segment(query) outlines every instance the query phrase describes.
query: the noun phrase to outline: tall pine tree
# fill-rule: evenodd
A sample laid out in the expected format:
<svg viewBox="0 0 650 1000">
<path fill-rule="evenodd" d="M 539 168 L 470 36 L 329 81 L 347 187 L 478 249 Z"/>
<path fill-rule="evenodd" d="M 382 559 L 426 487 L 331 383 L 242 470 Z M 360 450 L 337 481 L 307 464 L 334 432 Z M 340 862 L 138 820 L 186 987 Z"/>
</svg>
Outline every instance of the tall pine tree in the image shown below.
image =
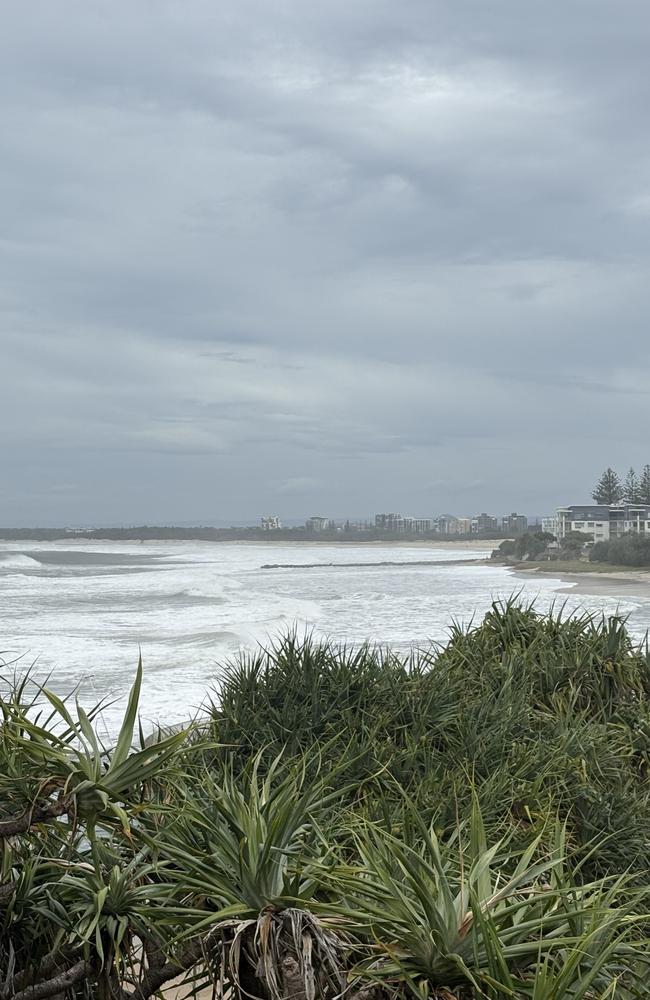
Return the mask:
<svg viewBox="0 0 650 1000">
<path fill-rule="evenodd" d="M 623 489 L 618 475 L 609 466 L 603 474 L 593 490 L 592 497 L 597 503 L 604 504 L 615 504 L 620 502 L 623 496 Z"/>
<path fill-rule="evenodd" d="M 650 505 L 650 464 L 646 464 L 643 469 L 639 481 L 639 502 L 641 503 Z"/>
<path fill-rule="evenodd" d="M 634 469 L 631 467 L 628 472 L 624 482 L 623 491 L 623 498 L 626 504 L 636 504 L 640 502 L 639 497 L 640 493 L 639 482 L 638 478 Z"/>
</svg>

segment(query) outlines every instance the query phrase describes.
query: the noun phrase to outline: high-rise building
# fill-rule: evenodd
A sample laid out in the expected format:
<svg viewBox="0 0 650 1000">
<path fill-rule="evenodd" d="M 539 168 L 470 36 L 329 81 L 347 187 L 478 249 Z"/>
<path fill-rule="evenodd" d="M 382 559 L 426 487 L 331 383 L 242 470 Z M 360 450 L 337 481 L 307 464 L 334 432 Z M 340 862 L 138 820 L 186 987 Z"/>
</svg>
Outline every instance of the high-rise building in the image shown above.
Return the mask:
<svg viewBox="0 0 650 1000">
<path fill-rule="evenodd" d="M 398 534 L 420 534 L 432 531 L 432 520 L 425 518 L 416 518 L 408 516 L 404 516 L 398 513 L 383 513 L 375 515 L 375 528 L 378 530 Z"/>
<path fill-rule="evenodd" d="M 472 534 L 488 534 L 497 533 L 498 527 L 497 518 L 484 512 L 472 518 L 471 527 Z"/>
<path fill-rule="evenodd" d="M 503 532 L 517 536 L 526 533 L 528 526 L 528 521 L 527 516 L 514 513 L 502 516 L 501 526 Z"/>
</svg>

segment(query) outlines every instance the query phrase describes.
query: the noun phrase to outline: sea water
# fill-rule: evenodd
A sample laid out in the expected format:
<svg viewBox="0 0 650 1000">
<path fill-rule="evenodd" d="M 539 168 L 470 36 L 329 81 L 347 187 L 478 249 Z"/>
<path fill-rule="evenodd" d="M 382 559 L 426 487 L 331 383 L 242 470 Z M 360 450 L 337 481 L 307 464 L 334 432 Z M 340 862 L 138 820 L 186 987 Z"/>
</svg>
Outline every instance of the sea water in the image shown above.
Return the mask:
<svg viewBox="0 0 650 1000">
<path fill-rule="evenodd" d="M 127 543 L 71 542 L 0 544 L 0 676 L 32 668 L 33 676 L 63 695 L 76 688 L 85 706 L 107 697 L 113 703 L 103 712 L 103 724 L 114 733 L 140 654 L 145 668 L 141 708 L 147 723 L 171 723 L 191 716 L 215 688 L 224 664 L 242 651 L 253 650 L 294 628 L 350 645 L 371 641 L 403 650 L 446 640 L 452 621 L 466 624 L 480 617 L 493 602 L 520 591 L 524 601 L 535 599 L 540 610 L 565 600 L 568 608 L 629 615 L 630 629 L 640 637 L 650 628 L 650 598 L 561 594 L 567 585 L 551 575 L 520 580 L 504 567 L 483 565 L 492 548 L 454 546 L 187 542 Z"/>
</svg>

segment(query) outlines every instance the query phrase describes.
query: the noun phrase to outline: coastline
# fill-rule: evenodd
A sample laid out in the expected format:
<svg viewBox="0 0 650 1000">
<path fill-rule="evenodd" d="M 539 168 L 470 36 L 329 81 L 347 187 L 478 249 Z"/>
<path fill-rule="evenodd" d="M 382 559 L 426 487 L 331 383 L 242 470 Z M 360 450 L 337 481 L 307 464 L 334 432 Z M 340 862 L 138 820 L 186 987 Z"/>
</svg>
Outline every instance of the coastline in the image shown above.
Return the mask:
<svg viewBox="0 0 650 1000">
<path fill-rule="evenodd" d="M 307 546 L 315 546 L 348 548 L 357 546 L 366 548 L 441 549 L 462 549 L 482 551 L 488 551 L 496 544 L 494 539 L 443 540 L 431 539 L 373 539 L 369 540 L 313 537 L 287 540 L 283 538 L 263 537 L 252 539 L 224 538 L 211 539 L 197 538 L 148 538 L 118 539 L 105 536 L 98 536 L 90 538 L 77 537 L 50 539 L 33 538 L 17 539 L 0 538 L 0 547 L 9 546 L 19 549 L 21 544 L 57 545 L 57 547 L 85 547 L 96 544 L 109 545 L 136 544 L 146 546 L 174 545 L 192 543 L 212 546 L 220 545 L 249 547 L 276 544 L 285 547 L 303 548 Z"/>
<path fill-rule="evenodd" d="M 635 596 L 650 600 L 650 571 L 632 567 L 628 569 L 594 570 L 588 569 L 577 571 L 555 569 L 556 564 L 549 564 L 555 568 L 541 570 L 536 566 L 529 568 L 513 566 L 507 567 L 513 577 L 528 581 L 535 576 L 552 576 L 560 580 L 564 585 L 557 593 L 590 596 L 605 596 L 625 598 Z"/>
</svg>

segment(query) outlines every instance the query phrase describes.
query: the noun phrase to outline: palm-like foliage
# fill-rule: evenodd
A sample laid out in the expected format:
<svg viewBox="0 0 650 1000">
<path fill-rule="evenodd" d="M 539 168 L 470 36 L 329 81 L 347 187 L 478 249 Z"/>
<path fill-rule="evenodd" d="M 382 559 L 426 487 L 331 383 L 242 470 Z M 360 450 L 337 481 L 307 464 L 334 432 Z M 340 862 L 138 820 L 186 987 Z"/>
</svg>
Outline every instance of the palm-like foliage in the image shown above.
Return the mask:
<svg viewBox="0 0 650 1000">
<path fill-rule="evenodd" d="M 409 995 L 570 1000 L 643 995 L 646 890 L 650 856 L 648 657 L 632 645 L 621 622 L 539 614 L 514 602 L 498 606 L 473 629 L 454 628 L 445 650 L 428 649 L 405 659 L 371 648 L 348 650 L 289 636 L 278 647 L 230 666 L 216 704 L 192 731 L 134 745 L 141 667 L 114 746 L 96 736 L 96 713 L 19 680 L 0 700 L 0 1000 L 42 1000 L 58 995 L 146 1000 L 180 975 L 188 993 L 210 984 L 217 994 L 273 1000 L 402 999 Z"/>
<path fill-rule="evenodd" d="M 74 719 L 64 701 L 46 688 L 37 691 L 54 709 L 43 721 L 33 719 L 29 710 L 34 708 L 34 700 L 27 707 L 16 699 L 3 705 L 4 723 L 2 728 L 5 753 L 9 759 L 20 760 L 21 770 L 19 774 L 7 774 L 4 783 L 6 796 L 16 799 L 24 796 L 24 782 L 41 782 L 36 786 L 38 798 L 48 800 L 56 793 L 61 805 L 69 806 L 89 823 L 95 823 L 100 815 L 112 814 L 128 826 L 126 814 L 120 805 L 134 788 L 139 792 L 143 784 L 159 772 L 185 738 L 185 732 L 176 733 L 133 752 L 132 748 L 142 677 L 142 665 L 139 661 L 123 722 L 115 746 L 108 751 L 101 743 L 89 716 L 77 700 Z M 44 770 L 48 779 L 41 781 Z M 33 800 L 27 808 L 34 808 Z"/>
<path fill-rule="evenodd" d="M 626 877 L 575 886 L 567 874 L 562 828 L 558 830 L 556 850 L 549 856 L 536 860 L 540 845 L 539 837 L 522 853 L 512 854 L 506 841 L 488 847 L 478 805 L 474 807 L 470 823 L 447 842 L 441 842 L 431 827 L 425 826 L 411 802 L 408 809 L 412 822 L 401 839 L 369 825 L 357 835 L 358 861 L 340 874 L 345 899 L 340 911 L 353 933 L 374 943 L 369 956 L 360 966 L 361 973 L 390 988 L 403 983 L 418 997 L 425 997 L 441 987 L 465 986 L 492 997 L 519 996 L 554 981 L 557 996 L 580 996 L 595 987 L 612 983 L 612 969 L 625 972 L 633 984 L 634 977 L 627 960 L 641 957 L 630 936 L 642 917 L 631 914 L 639 900 Z"/>
</svg>

